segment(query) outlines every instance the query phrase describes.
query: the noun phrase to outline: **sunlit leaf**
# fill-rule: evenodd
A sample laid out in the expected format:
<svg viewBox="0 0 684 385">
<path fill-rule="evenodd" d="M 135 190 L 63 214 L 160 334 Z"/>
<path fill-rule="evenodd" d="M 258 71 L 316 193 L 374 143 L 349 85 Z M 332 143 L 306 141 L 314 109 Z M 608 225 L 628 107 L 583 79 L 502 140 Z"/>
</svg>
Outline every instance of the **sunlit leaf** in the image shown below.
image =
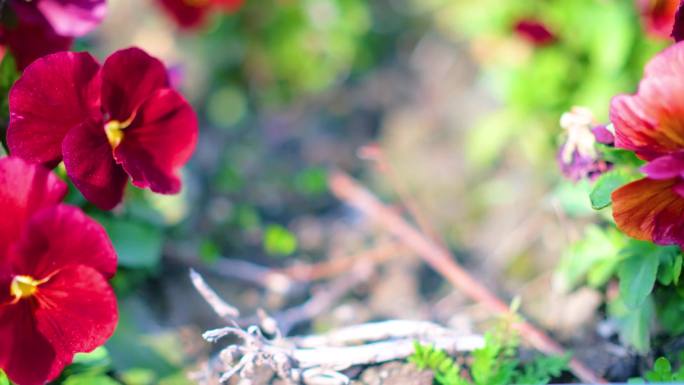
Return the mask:
<svg viewBox="0 0 684 385">
<path fill-rule="evenodd" d="M 264 233 L 263 245 L 265 250 L 269 255 L 276 256 L 284 256 L 292 254 L 297 248 L 298 243 L 296 237 L 287 229 L 279 225 L 268 225 Z"/>
<path fill-rule="evenodd" d="M 655 283 L 659 260 L 652 255 L 634 255 L 622 262 L 619 268 L 618 273 L 620 281 L 620 295 L 627 307 L 636 308 L 640 307 L 652 291 Z"/>
<path fill-rule="evenodd" d="M 636 179 L 636 177 L 629 173 L 621 171 L 610 171 L 600 176 L 595 183 L 590 195 L 592 207 L 597 210 L 607 207 L 611 204 L 611 194 L 618 188 Z"/>
</svg>

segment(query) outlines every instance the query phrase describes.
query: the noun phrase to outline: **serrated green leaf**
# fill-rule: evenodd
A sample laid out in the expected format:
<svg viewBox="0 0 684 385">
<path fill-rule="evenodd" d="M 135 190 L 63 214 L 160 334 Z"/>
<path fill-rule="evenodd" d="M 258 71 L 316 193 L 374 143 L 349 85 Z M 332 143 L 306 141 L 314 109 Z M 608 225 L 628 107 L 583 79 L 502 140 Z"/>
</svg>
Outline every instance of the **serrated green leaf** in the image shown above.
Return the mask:
<svg viewBox="0 0 684 385">
<path fill-rule="evenodd" d="M 673 378 L 672 367 L 668 359 L 664 357 L 659 357 L 655 362 L 652 370 L 648 371 L 644 377 L 650 382 L 670 382 Z"/>
<path fill-rule="evenodd" d="M 594 225 L 590 225 L 586 229 L 582 238 L 565 251 L 557 268 L 556 279 L 564 290 L 569 290 L 580 284 L 585 277 L 591 286 L 598 287 L 604 284 L 613 274 L 621 258 L 620 253 L 627 243 L 627 238 L 613 227 L 604 228 Z"/>
<path fill-rule="evenodd" d="M 610 171 L 600 176 L 596 181 L 590 194 L 591 207 L 597 210 L 605 208 L 611 204 L 611 194 L 618 188 L 636 179 L 635 175 L 627 173 L 623 171 Z"/>
</svg>

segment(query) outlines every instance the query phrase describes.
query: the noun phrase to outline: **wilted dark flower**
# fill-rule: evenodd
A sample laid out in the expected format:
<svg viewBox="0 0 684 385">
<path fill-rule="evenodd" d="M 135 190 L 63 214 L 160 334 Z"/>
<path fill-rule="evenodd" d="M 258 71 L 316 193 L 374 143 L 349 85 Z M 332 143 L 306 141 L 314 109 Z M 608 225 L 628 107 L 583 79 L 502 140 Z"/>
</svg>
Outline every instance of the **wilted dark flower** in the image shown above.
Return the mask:
<svg viewBox="0 0 684 385">
<path fill-rule="evenodd" d="M 593 179 L 610 169 L 611 165 L 600 157 L 595 145 L 597 141 L 601 142 L 608 139 L 603 130 L 610 136 L 610 132 L 603 126 L 597 126 L 592 112 L 586 108 L 580 107 L 573 107 L 572 111 L 562 114 L 560 125 L 566 132 L 566 139 L 559 152 L 557 158 L 561 171 L 566 178 L 575 181 L 583 179 Z M 600 136 L 600 141 L 596 134 L 598 132 Z"/>
</svg>

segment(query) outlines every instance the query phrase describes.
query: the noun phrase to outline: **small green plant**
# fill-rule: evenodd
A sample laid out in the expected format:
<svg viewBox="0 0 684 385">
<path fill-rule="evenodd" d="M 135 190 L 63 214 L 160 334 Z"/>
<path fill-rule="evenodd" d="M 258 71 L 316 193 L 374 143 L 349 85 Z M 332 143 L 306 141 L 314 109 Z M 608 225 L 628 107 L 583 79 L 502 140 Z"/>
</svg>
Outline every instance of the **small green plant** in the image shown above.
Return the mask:
<svg viewBox="0 0 684 385">
<path fill-rule="evenodd" d="M 516 357 L 519 343 L 517 335 L 508 327 L 509 323 L 503 328 L 499 328 L 485 336 L 485 345 L 481 348 L 474 351 L 469 370 L 464 369 L 442 350 L 416 342 L 414 354 L 408 360 L 413 363 L 421 370 L 428 369 L 433 371 L 436 385 L 472 385 L 547 384 L 554 377 L 558 377 L 567 366 L 569 360 L 569 356 L 539 356 L 530 362 L 521 364 Z"/>
<path fill-rule="evenodd" d="M 629 383 L 678 383 L 684 381 L 684 364 L 677 371 L 673 371 L 672 365 L 668 359 L 664 357 L 660 357 L 655 362 L 653 368 L 645 373 L 644 378 L 636 378 L 630 379 Z"/>
</svg>

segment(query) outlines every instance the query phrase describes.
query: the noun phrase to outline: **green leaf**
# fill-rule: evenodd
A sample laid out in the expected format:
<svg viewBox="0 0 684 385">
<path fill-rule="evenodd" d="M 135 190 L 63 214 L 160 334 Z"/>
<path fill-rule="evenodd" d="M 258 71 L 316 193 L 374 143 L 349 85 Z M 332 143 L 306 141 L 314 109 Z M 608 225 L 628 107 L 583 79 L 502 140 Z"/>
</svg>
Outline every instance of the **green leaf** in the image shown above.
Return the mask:
<svg viewBox="0 0 684 385">
<path fill-rule="evenodd" d="M 590 225 L 586 229 L 582 238 L 564 252 L 556 273 L 556 280 L 564 290 L 569 290 L 574 288 L 586 277 L 589 284 L 593 287 L 598 287 L 604 284 L 613 274 L 621 258 L 620 253 L 627 243 L 627 238 L 613 227 L 604 228 L 594 225 Z"/>
<path fill-rule="evenodd" d="M 611 163 L 624 166 L 629 166 L 634 169 L 635 169 L 644 164 L 645 162 L 637 157 L 633 151 L 626 150 L 610 146 L 603 144 L 597 143 L 596 146 L 600 152 L 602 156 L 602 158 Z"/>
<path fill-rule="evenodd" d="M 163 235 L 161 230 L 157 227 L 140 222 L 125 219 L 121 219 L 101 216 L 97 216 L 97 220 L 101 223 L 106 230 L 116 250 L 119 260 L 119 265 L 131 268 L 152 268 L 157 266 L 161 257 L 163 242 Z"/>
<path fill-rule="evenodd" d="M 11 385 L 11 384 L 5 373 L 0 369 L 0 385 Z"/>
<path fill-rule="evenodd" d="M 13 56 L 6 51 L 0 63 L 0 95 L 2 95 L 0 102 L 0 118 L 5 119 L 9 116 L 8 100 L 8 94 L 10 89 L 19 76 L 20 75 L 16 68 L 16 64 Z"/>
<path fill-rule="evenodd" d="M 672 367 L 668 359 L 664 357 L 660 357 L 655 361 L 654 366 L 652 370 L 647 372 L 644 377 L 650 382 L 667 382 L 672 381 L 673 378 Z"/>
<path fill-rule="evenodd" d="M 636 179 L 636 176 L 623 171 L 610 171 L 600 176 L 596 181 L 590 195 L 591 207 L 597 210 L 605 208 L 611 204 L 611 194 L 618 188 Z"/>
<path fill-rule="evenodd" d="M 66 385 L 120 385 L 120 383 L 109 377 L 104 375 L 77 375 L 73 376 L 70 376 L 61 384 Z"/>
<path fill-rule="evenodd" d="M 623 342 L 631 346 L 640 353 L 645 353 L 649 351 L 650 347 L 650 330 L 655 311 L 655 307 L 652 298 L 649 296 L 639 308 L 630 308 L 626 306 L 620 297 L 608 303 L 608 314 L 617 321 L 620 337 Z"/>
<path fill-rule="evenodd" d="M 681 253 L 675 257 L 675 261 L 673 267 L 673 283 L 678 286 L 681 275 L 683 263 L 684 261 L 684 257 Z"/>
<path fill-rule="evenodd" d="M 659 260 L 651 255 L 636 255 L 628 258 L 622 262 L 618 270 L 618 274 L 620 281 L 620 295 L 625 304 L 629 307 L 634 308 L 640 307 L 652 291 L 655 283 Z"/>
<path fill-rule="evenodd" d="M 263 246 L 267 254 L 274 256 L 286 256 L 292 254 L 297 248 L 298 243 L 295 235 L 284 227 L 279 225 L 269 225 L 265 230 L 263 241 Z"/>
</svg>

